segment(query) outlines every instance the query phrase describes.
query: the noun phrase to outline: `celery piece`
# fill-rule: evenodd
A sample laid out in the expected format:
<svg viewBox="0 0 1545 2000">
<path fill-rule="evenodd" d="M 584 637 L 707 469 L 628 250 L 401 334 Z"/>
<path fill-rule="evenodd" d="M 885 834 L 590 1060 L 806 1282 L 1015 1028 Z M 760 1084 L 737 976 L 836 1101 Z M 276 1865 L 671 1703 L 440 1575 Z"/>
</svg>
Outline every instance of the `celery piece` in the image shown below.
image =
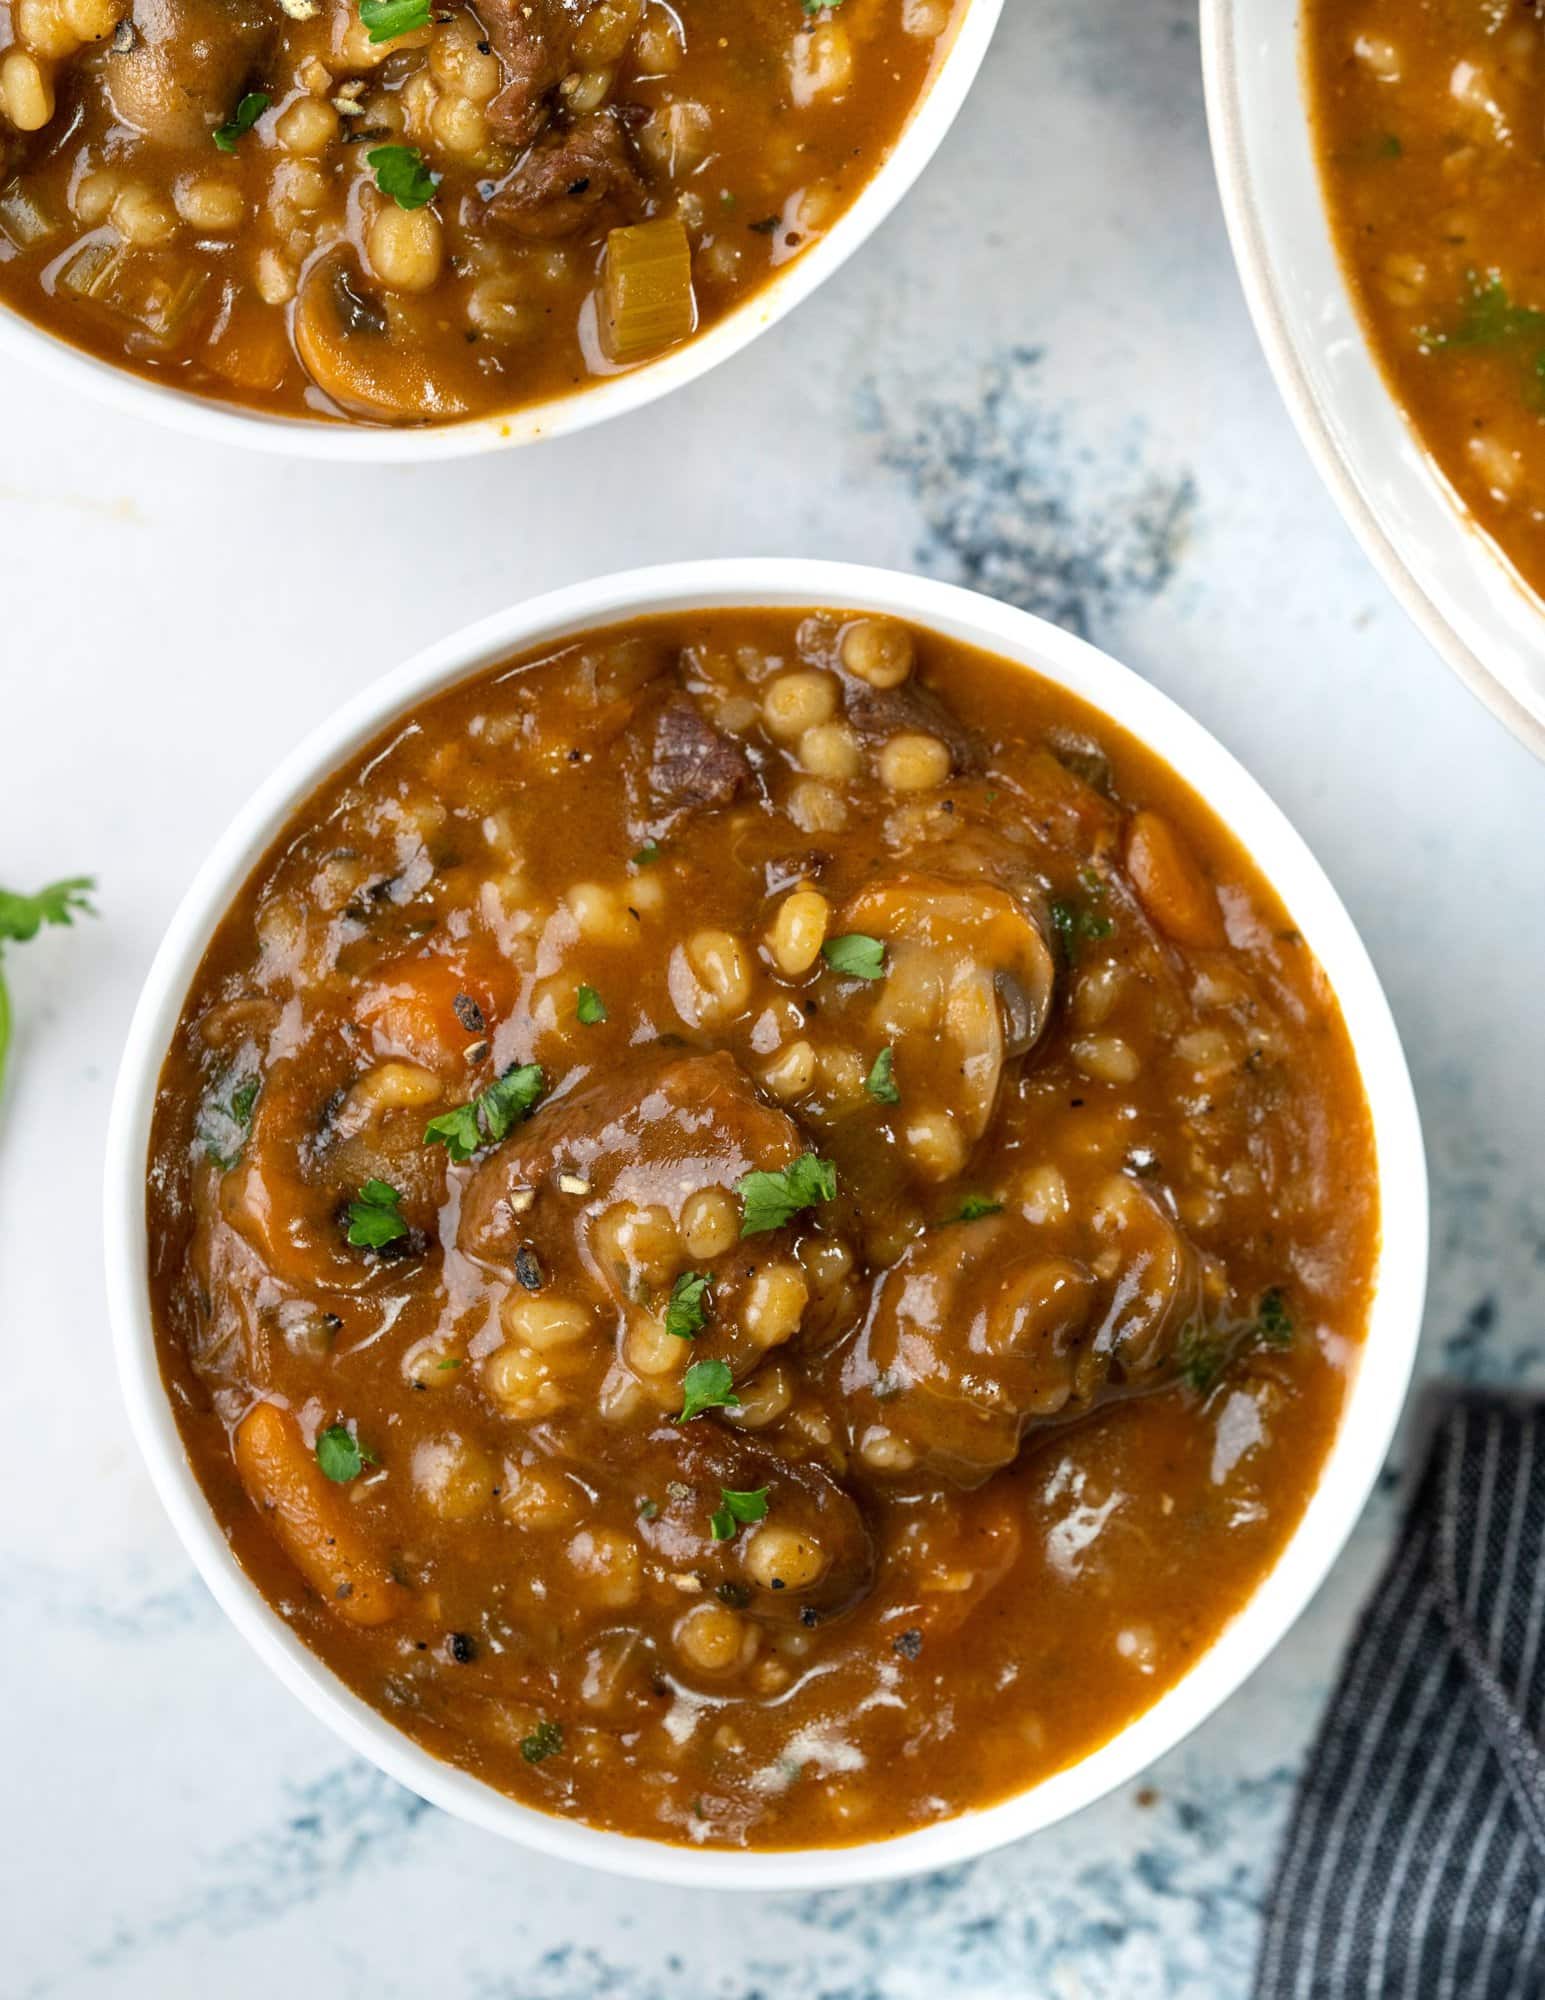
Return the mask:
<svg viewBox="0 0 1545 2000">
<path fill-rule="evenodd" d="M 608 356 L 617 363 L 634 361 L 687 338 L 695 329 L 697 314 L 692 282 L 690 245 L 682 222 L 674 216 L 611 230 L 607 239 L 602 284 L 602 333 Z"/>
</svg>

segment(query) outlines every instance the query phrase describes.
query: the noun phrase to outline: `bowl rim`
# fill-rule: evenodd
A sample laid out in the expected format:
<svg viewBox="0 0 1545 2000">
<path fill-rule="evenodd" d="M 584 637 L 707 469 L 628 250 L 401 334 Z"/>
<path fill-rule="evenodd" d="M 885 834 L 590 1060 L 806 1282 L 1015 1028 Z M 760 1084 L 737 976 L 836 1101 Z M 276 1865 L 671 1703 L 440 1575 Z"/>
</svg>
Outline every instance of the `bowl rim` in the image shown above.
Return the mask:
<svg viewBox="0 0 1545 2000">
<path fill-rule="evenodd" d="M 696 380 L 743 350 L 808 297 L 846 262 L 901 202 L 941 146 L 973 85 L 1002 12 L 1004 0 L 971 0 L 891 151 L 828 232 L 705 332 L 657 359 L 523 408 L 420 427 L 375 427 L 334 420 L 266 414 L 139 374 L 74 345 L 0 301 L 0 356 L 9 355 L 128 413 L 197 437 L 281 455 L 332 462 L 408 463 L 453 460 L 569 435 L 637 410 Z"/>
<path fill-rule="evenodd" d="M 1305 449 L 1355 537 L 1392 594 L 1437 653 L 1502 724 L 1539 756 L 1545 759 L 1545 716 L 1536 715 L 1499 679 L 1435 602 L 1389 535 L 1301 359 L 1275 266 L 1269 254 L 1259 194 L 1246 143 L 1237 54 L 1238 22 L 1247 0 L 1201 0 L 1199 28 L 1205 101 L 1211 149 L 1225 223 L 1247 307 L 1271 373 Z M 1408 430 L 1412 430 L 1373 356 L 1380 391 L 1393 404 Z M 1452 503 L 1456 526 L 1480 537 L 1456 499 Z M 1350 318 L 1371 354 L 1361 315 L 1349 298 Z M 1339 253 L 1335 255 L 1338 279 L 1346 287 Z M 1304 91 L 1301 53 L 1298 58 L 1301 97 Z"/>
<path fill-rule="evenodd" d="M 873 1882 L 958 1863 L 1049 1825 L 1127 1782 L 1182 1739 L 1246 1679 L 1280 1640 L 1324 1579 L 1356 1521 L 1388 1449 L 1414 1361 L 1425 1287 L 1428 1194 L 1418 1111 L 1396 1029 L 1369 957 L 1334 889 L 1281 811 L 1217 740 L 1166 696 L 1086 642 L 1023 611 L 931 579 L 837 563 L 761 557 L 654 566 L 569 586 L 494 614 L 436 643 L 355 695 L 305 737 L 241 808 L 197 871 L 153 960 L 128 1033 L 109 1120 L 104 1191 L 107 1288 L 117 1366 L 132 1429 L 174 1528 L 221 1607 L 267 1665 L 343 1742 L 420 1796 L 465 1820 L 537 1851 L 637 1879 L 681 1886 L 792 1891 Z M 507 657 L 637 616 L 697 609 L 824 606 L 892 615 L 1004 656 L 1081 696 L 1152 749 L 1201 794 L 1257 861 L 1318 957 L 1342 1006 L 1372 1115 L 1381 1188 L 1382 1241 L 1365 1345 L 1322 1476 L 1280 1558 L 1209 1649 L 1155 1704 L 1087 1757 L 1009 1799 L 888 1840 L 847 1847 L 746 1852 L 679 1847 L 551 1816 L 509 1798 L 414 1743 L 346 1687 L 273 1611 L 239 1565 L 191 1470 L 160 1375 L 149 1303 L 145 1195 L 150 1122 L 158 1075 L 188 988 L 214 927 L 289 814 L 328 773 L 420 700 Z"/>
</svg>

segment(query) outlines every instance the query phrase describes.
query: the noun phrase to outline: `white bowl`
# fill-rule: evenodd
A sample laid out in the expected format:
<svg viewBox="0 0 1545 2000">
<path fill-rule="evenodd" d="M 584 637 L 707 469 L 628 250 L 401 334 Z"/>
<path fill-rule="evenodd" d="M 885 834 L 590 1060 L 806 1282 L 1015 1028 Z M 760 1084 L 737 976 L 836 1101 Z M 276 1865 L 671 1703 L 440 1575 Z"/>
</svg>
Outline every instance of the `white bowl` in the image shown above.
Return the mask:
<svg viewBox="0 0 1545 2000">
<path fill-rule="evenodd" d="M 900 202 L 944 140 L 982 63 L 1003 6 L 1003 0 L 974 0 L 889 157 L 828 233 L 705 333 L 657 360 L 528 407 L 425 428 L 372 427 L 340 421 L 268 415 L 205 397 L 111 364 L 43 330 L 0 302 L 0 353 L 40 367 L 60 379 L 121 409 L 214 441 L 330 461 L 406 462 L 451 459 L 572 433 L 644 406 L 735 355 L 808 296 L 856 250 Z"/>
<path fill-rule="evenodd" d="M 1303 842 L 1257 784 L 1217 742 L 1164 696 L 1088 644 L 1043 621 L 957 587 L 877 570 L 794 559 L 700 562 L 638 571 L 564 589 L 494 616 L 431 648 L 357 697 L 302 744 L 241 811 L 196 876 L 155 959 L 130 1029 L 109 1128 L 105 1189 L 107 1276 L 118 1363 L 132 1424 L 166 1509 L 213 1594 L 263 1659 L 348 1745 L 423 1797 L 477 1825 L 551 1854 L 644 1879 L 727 1888 L 811 1888 L 891 1877 L 954 1863 L 1046 1826 L 1132 1778 L 1197 1725 L 1262 1661 L 1304 1607 L 1341 1549 L 1382 1463 L 1408 1382 L 1422 1313 L 1427 1245 L 1426 1179 L 1417 1110 L 1396 1031 L 1374 970 L 1344 908 Z M 1371 1106 L 1382 1190 L 1382 1246 L 1367 1340 L 1333 1447 L 1300 1526 L 1248 1602 L 1186 1676 L 1100 1750 L 1006 1802 L 882 1842 L 851 1848 L 752 1853 L 693 1850 L 590 1828 L 519 1804 L 419 1747 L 349 1690 L 272 1610 L 237 1562 L 186 1458 L 158 1368 L 147 1280 L 146 1166 L 156 1082 L 184 1001 L 214 928 L 293 809 L 399 714 L 448 685 L 514 654 L 633 616 L 706 607 L 821 605 L 890 614 L 1023 664 L 1082 697 L 1155 750 L 1218 811 L 1275 886 L 1338 993 Z"/>
<path fill-rule="evenodd" d="M 1201 0 L 1201 36 L 1210 132 L 1225 217 L 1249 307 L 1273 373 L 1301 437 L 1351 529 L 1400 602 L 1441 656 L 1519 738 L 1545 757 L 1545 617 L 1540 604 L 1478 528 L 1424 450 L 1388 388 L 1364 334 L 1334 246 L 1313 150 L 1298 0 Z"/>
</svg>

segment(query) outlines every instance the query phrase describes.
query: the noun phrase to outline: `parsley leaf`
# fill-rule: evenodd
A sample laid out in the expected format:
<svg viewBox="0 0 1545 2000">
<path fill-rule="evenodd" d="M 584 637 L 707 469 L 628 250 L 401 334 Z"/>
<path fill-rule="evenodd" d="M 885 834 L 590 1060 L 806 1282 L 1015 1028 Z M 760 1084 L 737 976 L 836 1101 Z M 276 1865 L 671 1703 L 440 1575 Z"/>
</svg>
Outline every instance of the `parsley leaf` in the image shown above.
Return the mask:
<svg viewBox="0 0 1545 2000">
<path fill-rule="evenodd" d="M 0 941 L 23 943 L 32 940 L 44 925 L 70 926 L 77 913 L 96 915 L 88 896 L 95 886 L 93 877 L 61 879 L 30 896 L 0 888 Z M 12 1020 L 9 996 L 4 979 L 0 976 L 0 1084 L 3 1080 L 11 1037 Z"/>
<path fill-rule="evenodd" d="M 1286 1302 L 1282 1288 L 1273 1286 L 1262 1295 L 1257 1308 L 1256 1330 L 1260 1339 L 1268 1346 L 1282 1348 L 1291 1345 L 1295 1330 L 1294 1323 L 1286 1308 Z"/>
<path fill-rule="evenodd" d="M 1484 283 L 1479 272 L 1468 273 L 1470 292 L 1456 326 L 1446 332 L 1420 328 L 1418 336 L 1423 351 L 1492 347 L 1523 349 L 1528 373 L 1526 399 L 1534 406 L 1545 400 L 1545 311 L 1516 305 L 1511 300 L 1499 272 L 1492 270 Z"/>
<path fill-rule="evenodd" d="M 253 1077 L 235 1088 L 224 1102 L 216 1099 L 207 1104 L 199 1123 L 199 1134 L 207 1157 L 224 1171 L 229 1171 L 239 1163 L 250 1128 L 254 1106 L 261 1088 L 261 1079 Z"/>
<path fill-rule="evenodd" d="M 521 1756 L 530 1764 L 537 1764 L 560 1752 L 563 1747 L 563 1734 L 561 1726 L 551 1721 L 543 1720 L 520 1743 Z"/>
<path fill-rule="evenodd" d="M 1188 1324 L 1183 1328 L 1176 1350 L 1176 1366 L 1181 1379 L 1200 1395 L 1207 1395 L 1221 1376 L 1229 1356 L 1228 1342 L 1193 1324 Z"/>
<path fill-rule="evenodd" d="M 1004 1203 L 976 1194 L 970 1194 L 964 1198 L 957 1209 L 944 1219 L 944 1223 L 971 1222 L 1003 1212 Z"/>
<path fill-rule="evenodd" d="M 822 956 L 833 970 L 844 976 L 869 981 L 879 980 L 884 974 L 885 945 L 881 940 L 859 933 L 852 933 L 829 940 L 822 947 Z"/>
<path fill-rule="evenodd" d="M 658 858 L 660 853 L 660 843 L 652 838 L 647 840 L 631 857 L 632 866 L 643 867 L 653 864 Z"/>
<path fill-rule="evenodd" d="M 893 1105 L 900 1102 L 900 1091 L 894 1080 L 894 1056 L 892 1047 L 886 1045 L 877 1055 L 865 1079 L 865 1088 L 869 1095 L 879 1102 Z"/>
<path fill-rule="evenodd" d="M 687 1370 L 683 1381 L 684 1396 L 682 1409 L 674 1421 L 684 1423 L 713 1408 L 738 1406 L 741 1400 L 733 1387 L 732 1371 L 726 1361 L 714 1359 L 695 1362 Z"/>
<path fill-rule="evenodd" d="M 315 1450 L 318 1466 L 329 1480 L 339 1484 L 347 1483 L 359 1475 L 367 1464 L 379 1463 L 374 1453 L 361 1444 L 345 1424 L 337 1423 L 318 1434 Z"/>
<path fill-rule="evenodd" d="M 583 1025 L 594 1025 L 605 1021 L 608 1017 L 607 1009 L 597 990 L 586 984 L 581 984 L 578 990 L 576 1008 L 577 1019 Z"/>
<path fill-rule="evenodd" d="M 439 184 L 439 177 L 426 167 L 419 148 L 393 145 L 375 148 L 366 155 L 366 162 L 375 175 L 378 188 L 403 210 L 412 211 L 422 208 L 433 199 Z"/>
<path fill-rule="evenodd" d="M 800 1210 L 835 1199 L 837 1184 L 836 1165 L 807 1152 L 781 1171 L 754 1171 L 741 1179 L 736 1187 L 743 1204 L 742 1238 L 783 1227 Z"/>
<path fill-rule="evenodd" d="M 409 1226 L 398 1210 L 402 1193 L 383 1181 L 373 1178 L 363 1185 L 356 1200 L 349 1203 L 347 1210 L 347 1242 L 356 1247 L 379 1249 L 409 1235 Z"/>
<path fill-rule="evenodd" d="M 216 147 L 226 153 L 235 153 L 239 140 L 252 129 L 256 122 L 272 101 L 269 94 L 262 92 L 249 92 L 241 98 L 231 119 L 215 130 L 212 136 Z"/>
<path fill-rule="evenodd" d="M 667 1309 L 665 1325 L 667 1334 L 682 1339 L 692 1339 L 709 1320 L 711 1309 L 709 1291 L 711 1277 L 688 1270 L 675 1279 Z"/>
<path fill-rule="evenodd" d="M 368 32 L 369 42 L 379 44 L 428 25 L 430 18 L 430 0 L 360 0 L 360 17 Z"/>
<path fill-rule="evenodd" d="M 539 1064 L 513 1065 L 475 1099 L 431 1120 L 426 1127 L 423 1144 L 444 1143 L 453 1161 L 462 1164 L 485 1145 L 499 1143 L 532 1112 L 545 1089 L 545 1075 Z"/>
<path fill-rule="evenodd" d="M 1086 905 L 1066 899 L 1058 899 L 1051 902 L 1049 912 L 1056 944 L 1064 963 L 1070 967 L 1076 963 L 1084 943 L 1103 939 L 1111 934 L 1114 927 L 1111 918 L 1097 914 Z"/>
<path fill-rule="evenodd" d="M 742 1491 L 721 1488 L 721 1506 L 709 1517 L 713 1540 L 724 1541 L 733 1539 L 739 1526 L 762 1521 L 768 1513 L 768 1487 L 756 1490 Z"/>
</svg>

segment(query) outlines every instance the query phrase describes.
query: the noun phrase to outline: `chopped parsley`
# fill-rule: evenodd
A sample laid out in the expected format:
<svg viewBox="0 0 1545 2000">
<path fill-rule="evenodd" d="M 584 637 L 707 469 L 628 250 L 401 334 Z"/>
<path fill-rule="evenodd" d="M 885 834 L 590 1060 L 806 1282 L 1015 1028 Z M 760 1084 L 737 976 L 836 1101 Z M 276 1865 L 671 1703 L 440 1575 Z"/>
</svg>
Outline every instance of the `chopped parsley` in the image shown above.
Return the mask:
<svg viewBox="0 0 1545 2000">
<path fill-rule="evenodd" d="M 1290 1346 L 1294 1336 L 1294 1323 L 1286 1308 L 1284 1293 L 1280 1287 L 1273 1286 L 1262 1295 L 1257 1308 L 1256 1328 L 1259 1338 L 1268 1346 L 1279 1348 Z"/>
<path fill-rule="evenodd" d="M 879 1102 L 893 1105 L 900 1102 L 900 1091 L 894 1080 L 894 1053 L 892 1047 L 886 1045 L 877 1055 L 865 1079 L 865 1088 L 869 1095 Z"/>
<path fill-rule="evenodd" d="M 70 926 L 76 914 L 96 914 L 88 898 L 95 885 L 92 877 L 61 879 L 30 896 L 0 888 L 0 942 L 28 943 L 45 925 Z M 3 1082 L 12 1029 L 10 1002 L 4 979 L 0 975 L 0 1084 Z"/>
<path fill-rule="evenodd" d="M 683 1424 L 713 1408 L 738 1406 L 741 1400 L 733 1387 L 733 1376 L 729 1365 L 722 1360 L 704 1360 L 692 1364 L 686 1371 L 683 1386 L 683 1406 L 675 1421 Z"/>
<path fill-rule="evenodd" d="M 433 1119 L 426 1127 L 423 1144 L 444 1143 L 453 1161 L 462 1164 L 485 1145 L 499 1143 L 531 1113 L 545 1090 L 545 1075 L 539 1064 L 513 1065 L 475 1099 Z"/>
<path fill-rule="evenodd" d="M 943 1219 L 945 1223 L 972 1222 L 1003 1212 L 1004 1203 L 976 1194 L 970 1194 L 963 1199 L 957 1209 Z"/>
<path fill-rule="evenodd" d="M 666 1332 L 673 1337 L 691 1340 L 707 1322 L 711 1313 L 710 1280 L 709 1275 L 688 1271 L 679 1274 L 673 1285 L 667 1309 L 665 1322 Z"/>
<path fill-rule="evenodd" d="M 561 1726 L 548 1720 L 542 1720 L 520 1743 L 521 1756 L 530 1764 L 537 1764 L 560 1752 L 563 1747 L 563 1734 Z"/>
<path fill-rule="evenodd" d="M 199 1134 L 206 1157 L 224 1171 L 229 1171 L 239 1163 L 250 1129 L 254 1107 L 261 1088 L 261 1079 L 254 1077 L 237 1086 L 225 1100 L 214 1099 L 206 1104 L 199 1120 Z"/>
<path fill-rule="evenodd" d="M 235 153 L 240 139 L 248 133 L 272 101 L 270 95 L 264 92 L 254 91 L 246 94 L 241 98 L 231 119 L 216 129 L 212 136 L 214 145 L 225 153 Z"/>
<path fill-rule="evenodd" d="M 349 1203 L 347 1209 L 347 1240 L 350 1245 L 378 1250 L 410 1234 L 409 1225 L 400 1213 L 401 1192 L 379 1179 L 372 1178 L 363 1185 L 356 1200 Z"/>
<path fill-rule="evenodd" d="M 742 1491 L 721 1488 L 721 1505 L 709 1518 L 714 1541 L 732 1541 L 739 1526 L 762 1521 L 768 1513 L 768 1487 L 754 1490 Z"/>
<path fill-rule="evenodd" d="M 1229 1356 L 1229 1344 L 1227 1340 L 1189 1323 L 1183 1329 L 1176 1349 L 1176 1364 L 1179 1377 L 1199 1395 L 1206 1396 L 1219 1380 Z"/>
<path fill-rule="evenodd" d="M 659 858 L 660 846 L 657 840 L 650 838 L 631 857 L 632 866 L 640 867 L 650 866 Z"/>
<path fill-rule="evenodd" d="M 366 162 L 375 175 L 378 188 L 403 210 L 412 212 L 423 207 L 433 199 L 439 184 L 439 177 L 426 166 L 419 148 L 393 145 L 375 148 L 366 155 Z"/>
<path fill-rule="evenodd" d="M 829 940 L 822 947 L 822 956 L 830 967 L 841 975 L 867 981 L 879 980 L 884 974 L 885 945 L 881 940 L 859 933 L 853 933 Z"/>
<path fill-rule="evenodd" d="M 430 0 L 360 0 L 360 17 L 368 32 L 369 42 L 378 44 L 427 26 L 430 20 Z"/>
<path fill-rule="evenodd" d="M 736 1188 L 743 1204 L 742 1238 L 780 1228 L 801 1210 L 835 1199 L 837 1184 L 836 1165 L 807 1152 L 782 1171 L 755 1171 L 742 1178 Z"/>
<path fill-rule="evenodd" d="M 1110 918 L 1100 914 L 1086 904 L 1067 899 L 1054 899 L 1049 912 L 1058 951 L 1064 963 L 1070 967 L 1076 964 L 1084 944 L 1104 939 L 1112 933 L 1114 927 Z M 1096 899 L 1100 891 L 1095 890 L 1091 893 Z"/>
<path fill-rule="evenodd" d="M 587 984 L 581 984 L 578 990 L 576 1006 L 576 1017 L 582 1025 L 595 1025 L 603 1022 L 608 1018 L 607 1009 L 596 989 Z"/>
<path fill-rule="evenodd" d="M 1199 1395 L 1206 1396 L 1216 1384 L 1235 1355 L 1249 1346 L 1258 1345 L 1281 1350 L 1293 1344 L 1295 1330 L 1282 1287 L 1273 1286 L 1261 1295 L 1253 1321 L 1213 1330 L 1188 1323 L 1181 1333 L 1176 1352 L 1177 1374 Z"/>
<path fill-rule="evenodd" d="M 367 1465 L 379 1463 L 374 1453 L 361 1444 L 345 1424 L 337 1423 L 322 1431 L 317 1438 L 315 1452 L 317 1463 L 324 1475 L 334 1483 L 345 1484 L 357 1477 Z"/>
<path fill-rule="evenodd" d="M 1513 304 L 1499 273 L 1492 269 L 1484 281 L 1478 271 L 1467 274 L 1470 290 L 1456 325 L 1448 330 L 1419 329 L 1419 338 L 1423 352 L 1485 347 L 1521 350 L 1527 373 L 1527 400 L 1533 405 L 1545 405 L 1545 311 Z"/>
</svg>

